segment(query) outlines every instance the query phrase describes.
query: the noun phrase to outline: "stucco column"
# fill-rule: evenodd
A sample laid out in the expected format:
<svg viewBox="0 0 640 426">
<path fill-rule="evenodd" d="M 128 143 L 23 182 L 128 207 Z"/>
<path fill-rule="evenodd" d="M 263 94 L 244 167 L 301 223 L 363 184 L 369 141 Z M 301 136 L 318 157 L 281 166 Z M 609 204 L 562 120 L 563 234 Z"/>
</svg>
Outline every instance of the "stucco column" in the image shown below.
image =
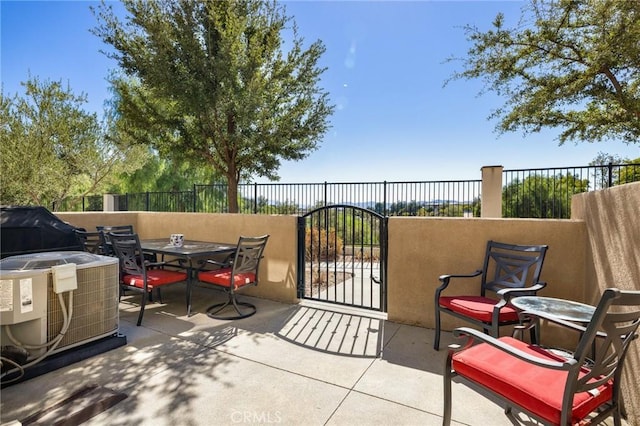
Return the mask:
<svg viewBox="0 0 640 426">
<path fill-rule="evenodd" d="M 103 211 L 117 211 L 118 209 L 116 195 L 112 194 L 104 194 L 103 197 Z"/>
<path fill-rule="evenodd" d="M 481 203 L 481 217 L 486 218 L 502 218 L 502 182 L 503 166 L 485 166 L 481 168 L 482 178 L 482 185 L 481 192 L 482 196 Z"/>
</svg>

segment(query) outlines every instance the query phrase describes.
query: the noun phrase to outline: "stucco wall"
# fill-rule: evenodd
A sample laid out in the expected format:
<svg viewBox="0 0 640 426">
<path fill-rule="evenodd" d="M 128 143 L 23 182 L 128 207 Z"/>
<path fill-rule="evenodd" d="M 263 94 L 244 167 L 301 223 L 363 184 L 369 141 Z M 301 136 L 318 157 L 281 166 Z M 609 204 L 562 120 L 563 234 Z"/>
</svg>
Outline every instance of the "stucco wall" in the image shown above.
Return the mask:
<svg viewBox="0 0 640 426">
<path fill-rule="evenodd" d="M 291 216 L 210 214 L 206 213 L 178 213 L 144 212 L 110 213 L 96 212 L 98 213 L 56 213 L 57 216 L 75 226 L 83 227 L 89 230 L 94 230 L 96 225 L 113 225 L 132 224 L 141 238 L 168 238 L 173 233 L 183 233 L 186 239 L 222 242 L 236 242 L 241 235 L 248 236 L 270 235 L 260 268 L 260 282 L 259 286 L 244 290 L 246 294 L 288 303 L 296 303 L 296 279 L 295 272 L 297 251 L 297 217 Z"/>
<path fill-rule="evenodd" d="M 597 303 L 603 290 L 609 286 L 627 290 L 640 290 L 640 182 L 613 187 L 605 190 L 576 195 L 572 199 L 572 217 L 584 220 L 588 231 L 587 248 L 589 261 L 587 265 L 588 292 L 587 297 L 588 301 L 593 304 Z M 635 341 L 628 353 L 625 367 L 622 393 L 625 407 L 627 412 L 629 425 L 640 426 L 640 389 L 638 382 L 640 367 L 640 342 Z"/>
<path fill-rule="evenodd" d="M 391 217 L 389 221 L 388 316 L 389 320 L 432 328 L 434 327 L 434 292 L 440 284 L 438 277 L 443 274 L 460 273 L 470 273 L 481 268 L 488 240 L 519 244 L 545 244 L 549 246 L 540 278 L 548 284 L 539 294 L 547 296 L 583 300 L 585 277 L 586 231 L 584 222 L 568 220 L 506 219 L 397 217 Z M 450 289 L 465 294 L 477 294 L 480 279 L 458 281 Z M 442 327 L 446 330 L 469 324 L 449 315 L 442 315 Z"/>
</svg>

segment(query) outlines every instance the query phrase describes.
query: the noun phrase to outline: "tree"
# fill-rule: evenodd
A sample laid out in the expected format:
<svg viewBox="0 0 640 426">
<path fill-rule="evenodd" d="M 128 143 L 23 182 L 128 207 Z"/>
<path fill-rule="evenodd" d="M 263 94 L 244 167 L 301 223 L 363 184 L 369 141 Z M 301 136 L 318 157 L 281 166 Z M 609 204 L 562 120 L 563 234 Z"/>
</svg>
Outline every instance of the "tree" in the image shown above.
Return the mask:
<svg viewBox="0 0 640 426">
<path fill-rule="evenodd" d="M 238 182 L 260 175 L 276 181 L 280 160 L 301 160 L 318 147 L 318 139 L 329 129 L 327 119 L 335 107 L 328 104 L 328 94 L 317 86 L 324 69 L 316 65 L 326 48 L 318 40 L 305 51 L 294 22 L 291 28 L 290 48 L 286 53 L 282 51 L 283 39 L 281 34 L 292 19 L 285 16 L 285 9 L 274 1 L 251 0 L 221 1 L 162 0 L 151 2 L 140 0 L 124 0 L 124 5 L 129 15 L 124 22 L 120 21 L 110 6 L 104 3 L 95 11 L 99 24 L 92 32 L 116 50 L 107 55 L 116 60 L 126 75 L 139 84 L 119 84 L 120 102 L 119 110 L 126 126 L 138 141 L 151 144 L 162 154 L 178 155 L 192 161 L 206 164 L 226 178 L 228 186 L 229 212 L 238 212 Z"/>
<path fill-rule="evenodd" d="M 629 183 L 636 182 L 640 181 L 640 158 L 636 158 L 636 159 L 629 162 L 633 164 L 623 166 L 619 169 L 618 174 L 616 178 L 615 183 L 617 185 Z"/>
<path fill-rule="evenodd" d="M 26 88 L 23 98 L 17 94 L 10 96 L 1 95 L 2 141 L 0 148 L 0 162 L 2 174 L 1 204 L 42 205 L 52 208 L 68 195 L 79 195 L 96 187 L 103 177 L 104 163 L 101 156 L 100 128 L 96 115 L 83 111 L 82 106 L 86 101 L 86 95 L 74 95 L 69 87 L 64 89 L 61 82 L 40 82 L 36 76 L 21 84 Z"/>
<path fill-rule="evenodd" d="M 611 186 L 640 181 L 640 158 L 633 160 L 623 157 L 602 152 L 599 152 L 595 158 L 588 164 L 595 167 L 594 175 L 595 189 L 607 188 Z"/>
<path fill-rule="evenodd" d="M 574 194 L 588 191 L 589 185 L 589 179 L 580 179 L 572 174 L 552 176 L 533 174 L 523 180 L 515 179 L 505 186 L 502 193 L 503 217 L 536 218 L 569 218 L 571 210 L 571 198 Z"/>
<path fill-rule="evenodd" d="M 620 157 L 619 155 L 610 154 L 602 152 L 598 152 L 597 156 L 589 164 L 589 166 L 594 166 L 594 170 L 593 174 L 595 187 L 592 189 L 600 189 L 610 187 L 616 178 L 617 170 L 611 166 L 629 162 L 629 159 Z"/>
<path fill-rule="evenodd" d="M 81 105 L 86 102 L 86 96 L 75 96 L 69 88 L 63 89 L 61 82 L 41 82 L 36 78 L 31 78 L 24 84 L 25 96 L 2 97 L 2 141 L 0 154 L 3 179 L 2 190 L 2 204 L 44 205 L 50 207 L 72 191 L 76 190 L 84 173 L 84 168 L 90 159 L 99 130 L 97 117 L 82 110 Z"/>
<path fill-rule="evenodd" d="M 83 105 L 87 102 L 85 94 L 75 95 L 68 85 L 65 89 L 61 82 L 41 81 L 36 77 L 31 77 L 22 84 L 26 92 L 22 95 L 0 96 L 1 133 L 0 162 L 2 169 L 2 183 L 0 191 L 0 203 L 20 205 L 43 205 L 56 211 L 65 198 L 80 197 L 105 190 L 117 181 L 119 173 L 137 168 L 145 160 L 138 148 L 119 146 L 106 136 L 109 127 L 113 126 L 113 117 L 107 109 L 104 123 L 99 123 L 96 114 L 83 111 Z"/>
<path fill-rule="evenodd" d="M 522 21 L 517 28 L 505 28 L 504 14 L 498 14 L 493 23 L 493 29 L 483 32 L 472 26 L 465 26 L 465 32 L 472 45 L 463 61 L 464 70 L 453 74 L 452 79 L 483 79 L 486 89 L 506 98 L 505 105 L 492 112 L 490 118 L 499 119 L 497 130 L 502 133 L 519 129 L 528 134 L 549 127 L 562 129 L 559 138 L 560 145 L 569 140 L 593 142 L 615 137 L 632 144 L 640 141 L 640 15 L 640 1 L 603 0 L 599 1 L 579 0 L 531 1 L 529 8 L 523 8 Z"/>
</svg>

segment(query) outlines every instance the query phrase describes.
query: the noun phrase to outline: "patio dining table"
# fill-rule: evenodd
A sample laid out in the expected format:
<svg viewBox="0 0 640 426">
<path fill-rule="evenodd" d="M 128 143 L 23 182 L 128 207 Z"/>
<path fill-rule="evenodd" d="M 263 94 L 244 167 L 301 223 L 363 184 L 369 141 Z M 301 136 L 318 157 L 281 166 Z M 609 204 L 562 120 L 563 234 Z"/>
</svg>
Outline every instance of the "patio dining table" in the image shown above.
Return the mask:
<svg viewBox="0 0 640 426">
<path fill-rule="evenodd" d="M 540 312 L 552 315 L 563 320 L 582 323 L 589 323 L 595 311 L 595 307 L 590 305 L 570 300 L 549 297 L 535 296 L 521 296 L 511 299 L 511 303 L 520 310 L 527 311 Z"/>
<path fill-rule="evenodd" d="M 521 296 L 511 299 L 511 303 L 517 308 L 523 311 L 538 312 L 549 315 L 562 320 L 576 323 L 585 324 L 590 322 L 596 309 L 594 306 L 571 300 L 557 298 L 538 296 Z M 540 343 L 539 330 L 536 330 L 534 343 Z M 595 340 L 591 355 L 595 356 Z"/>
<path fill-rule="evenodd" d="M 193 282 L 198 260 L 220 255 L 231 254 L 235 252 L 238 244 L 232 243 L 209 242 L 193 240 L 184 240 L 183 246 L 176 246 L 171 244 L 168 239 L 146 239 L 140 241 L 142 251 L 155 253 L 162 256 L 168 255 L 186 262 L 187 276 L 188 274 L 186 295 L 187 305 L 187 318 L 191 313 L 191 298 Z"/>
</svg>

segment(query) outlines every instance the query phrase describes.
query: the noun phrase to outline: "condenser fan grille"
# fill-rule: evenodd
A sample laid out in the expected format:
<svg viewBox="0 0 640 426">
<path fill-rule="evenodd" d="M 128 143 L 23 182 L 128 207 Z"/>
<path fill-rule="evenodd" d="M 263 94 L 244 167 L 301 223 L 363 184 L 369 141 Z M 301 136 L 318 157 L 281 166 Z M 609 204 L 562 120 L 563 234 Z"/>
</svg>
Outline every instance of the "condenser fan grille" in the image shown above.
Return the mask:
<svg viewBox="0 0 640 426">
<path fill-rule="evenodd" d="M 78 288 L 74 291 L 72 319 L 68 331 L 56 349 L 56 351 L 78 345 L 93 340 L 113 334 L 118 328 L 118 298 L 119 268 L 117 262 L 100 266 L 77 269 Z M 57 336 L 63 325 L 64 317 L 57 295 L 53 290 L 51 275 L 49 275 L 48 284 L 48 307 L 47 336 L 49 341 Z M 68 307 L 69 296 L 67 292 L 63 296 Z"/>
</svg>

